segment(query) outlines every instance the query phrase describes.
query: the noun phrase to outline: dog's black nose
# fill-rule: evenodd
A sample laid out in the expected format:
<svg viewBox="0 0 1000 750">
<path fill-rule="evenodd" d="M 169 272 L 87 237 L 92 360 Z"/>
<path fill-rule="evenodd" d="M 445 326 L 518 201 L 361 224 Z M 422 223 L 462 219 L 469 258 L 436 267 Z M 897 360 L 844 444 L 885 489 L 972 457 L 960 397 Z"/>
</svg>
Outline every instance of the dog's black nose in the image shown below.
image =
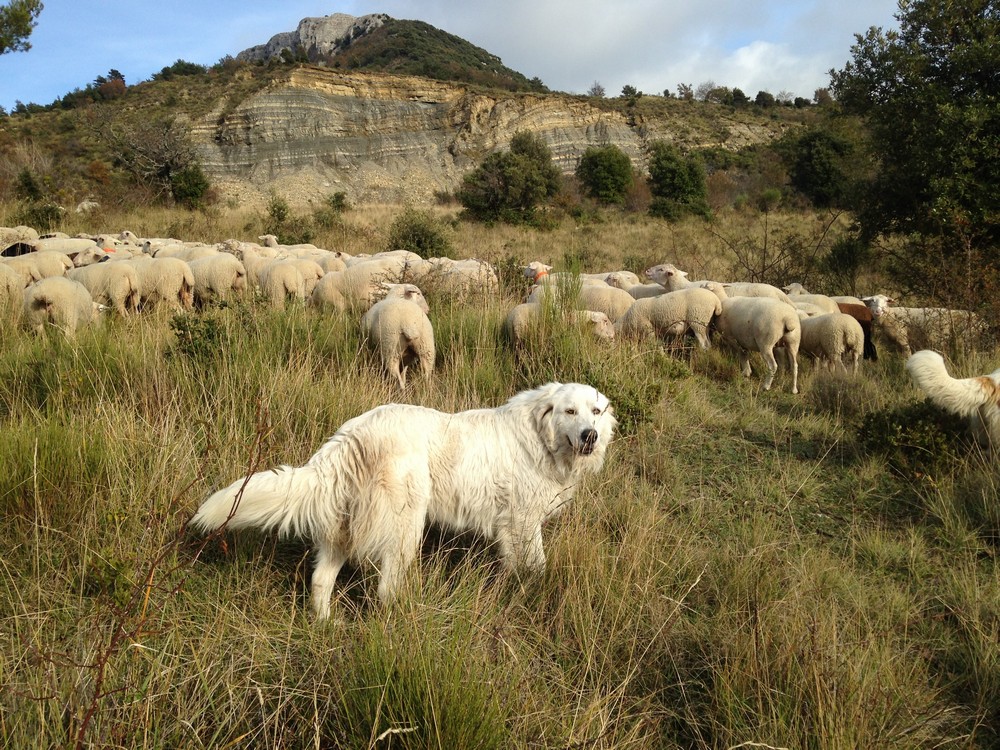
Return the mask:
<svg viewBox="0 0 1000 750">
<path fill-rule="evenodd" d="M 581 432 L 581 442 L 583 446 L 588 452 L 594 448 L 598 438 L 598 432 L 592 428 L 587 428 Z"/>
</svg>

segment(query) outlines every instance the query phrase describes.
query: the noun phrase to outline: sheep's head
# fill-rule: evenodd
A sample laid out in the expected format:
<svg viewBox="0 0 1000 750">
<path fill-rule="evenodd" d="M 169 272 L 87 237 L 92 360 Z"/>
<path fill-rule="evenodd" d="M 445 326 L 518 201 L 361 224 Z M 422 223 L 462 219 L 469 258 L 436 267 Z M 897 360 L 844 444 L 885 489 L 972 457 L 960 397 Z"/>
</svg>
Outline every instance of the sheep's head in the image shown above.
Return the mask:
<svg viewBox="0 0 1000 750">
<path fill-rule="evenodd" d="M 605 313 L 594 311 L 586 311 L 588 323 L 593 334 L 599 339 L 609 341 L 615 339 L 615 329 L 613 324 Z"/>
<path fill-rule="evenodd" d="M 627 285 L 621 273 L 617 272 L 611 272 L 605 278 L 605 282 L 610 286 L 620 289 L 627 290 Z"/>
<path fill-rule="evenodd" d="M 665 287 L 667 287 L 671 278 L 682 279 L 686 279 L 687 273 L 679 270 L 671 264 L 667 263 L 654 266 L 645 270 L 644 274 L 648 279 Z"/>
</svg>

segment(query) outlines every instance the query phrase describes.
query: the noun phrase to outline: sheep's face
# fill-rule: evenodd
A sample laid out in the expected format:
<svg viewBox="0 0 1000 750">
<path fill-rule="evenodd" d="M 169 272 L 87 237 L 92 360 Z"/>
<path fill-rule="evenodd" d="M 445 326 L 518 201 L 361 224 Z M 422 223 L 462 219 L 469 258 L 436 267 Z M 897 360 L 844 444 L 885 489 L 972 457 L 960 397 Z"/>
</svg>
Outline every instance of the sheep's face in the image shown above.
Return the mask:
<svg viewBox="0 0 1000 750">
<path fill-rule="evenodd" d="M 595 336 L 600 339 L 609 341 L 614 339 L 615 335 L 615 331 L 614 326 L 606 314 L 602 312 L 588 311 L 588 322 L 590 329 Z"/>
<path fill-rule="evenodd" d="M 626 289 L 626 286 L 620 273 L 610 273 L 605 278 L 605 282 L 610 286 L 620 289 Z"/>
<path fill-rule="evenodd" d="M 662 264 L 646 269 L 644 275 L 652 281 L 666 287 L 672 277 L 682 279 L 686 278 L 687 273 L 679 270 L 671 264 Z"/>
</svg>

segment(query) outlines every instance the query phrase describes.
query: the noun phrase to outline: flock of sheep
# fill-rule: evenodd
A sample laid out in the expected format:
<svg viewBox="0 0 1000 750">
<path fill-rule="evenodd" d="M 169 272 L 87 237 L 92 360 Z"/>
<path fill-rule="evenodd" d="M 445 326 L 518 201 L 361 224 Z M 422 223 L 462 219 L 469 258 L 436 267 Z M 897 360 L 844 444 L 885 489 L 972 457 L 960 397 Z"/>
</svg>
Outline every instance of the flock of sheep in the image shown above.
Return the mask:
<svg viewBox="0 0 1000 750">
<path fill-rule="evenodd" d="M 430 310 L 420 288 L 429 285 L 454 295 L 498 293 L 497 270 L 482 260 L 423 259 L 405 250 L 353 256 L 308 245 L 280 245 L 274 235 L 263 235 L 258 243 L 229 240 L 213 245 L 162 238 L 138 238 L 131 232 L 83 237 L 41 236 L 28 227 L 0 228 L 0 295 L 26 326 L 40 332 L 51 326 L 69 334 L 94 321 L 104 308 L 125 316 L 161 305 L 180 311 L 206 306 L 253 289 L 276 308 L 295 301 L 323 310 L 347 311 L 359 315 L 362 333 L 380 357 L 385 370 L 405 389 L 407 371 L 418 367 L 425 376 L 433 370 L 435 350 Z M 701 348 L 711 347 L 711 329 L 738 351 L 743 374 L 750 376 L 750 355 L 759 352 L 765 363 L 764 389 L 770 388 L 782 361 L 790 373 L 792 393 L 798 393 L 798 354 L 804 351 L 830 368 L 856 372 L 862 358 L 875 359 L 874 332 L 907 355 L 917 348 L 944 348 L 981 332 L 982 325 L 973 313 L 937 308 L 898 308 L 884 295 L 861 298 L 810 294 L 797 283 L 781 289 L 769 284 L 688 280 L 687 274 L 669 263 L 647 268 L 644 280 L 628 271 L 570 274 L 534 261 L 522 270 L 534 284 L 525 302 L 510 310 L 504 330 L 516 346 L 528 335 L 545 308 L 574 307 L 567 316 L 602 339 L 655 337 L 665 341 L 692 334 Z M 560 296 L 573 302 L 558 306 Z"/>
</svg>

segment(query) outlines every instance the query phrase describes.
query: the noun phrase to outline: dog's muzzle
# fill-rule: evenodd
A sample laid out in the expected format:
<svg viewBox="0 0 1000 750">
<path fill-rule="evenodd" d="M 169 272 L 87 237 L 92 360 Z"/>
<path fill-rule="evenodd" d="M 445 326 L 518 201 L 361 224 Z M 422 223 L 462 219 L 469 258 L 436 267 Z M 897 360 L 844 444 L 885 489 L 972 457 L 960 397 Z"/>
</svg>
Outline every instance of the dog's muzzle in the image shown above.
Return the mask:
<svg viewBox="0 0 1000 750">
<path fill-rule="evenodd" d="M 580 452 L 585 455 L 591 454 L 595 449 L 598 439 L 598 432 L 590 427 L 581 432 L 580 439 Z"/>
</svg>

